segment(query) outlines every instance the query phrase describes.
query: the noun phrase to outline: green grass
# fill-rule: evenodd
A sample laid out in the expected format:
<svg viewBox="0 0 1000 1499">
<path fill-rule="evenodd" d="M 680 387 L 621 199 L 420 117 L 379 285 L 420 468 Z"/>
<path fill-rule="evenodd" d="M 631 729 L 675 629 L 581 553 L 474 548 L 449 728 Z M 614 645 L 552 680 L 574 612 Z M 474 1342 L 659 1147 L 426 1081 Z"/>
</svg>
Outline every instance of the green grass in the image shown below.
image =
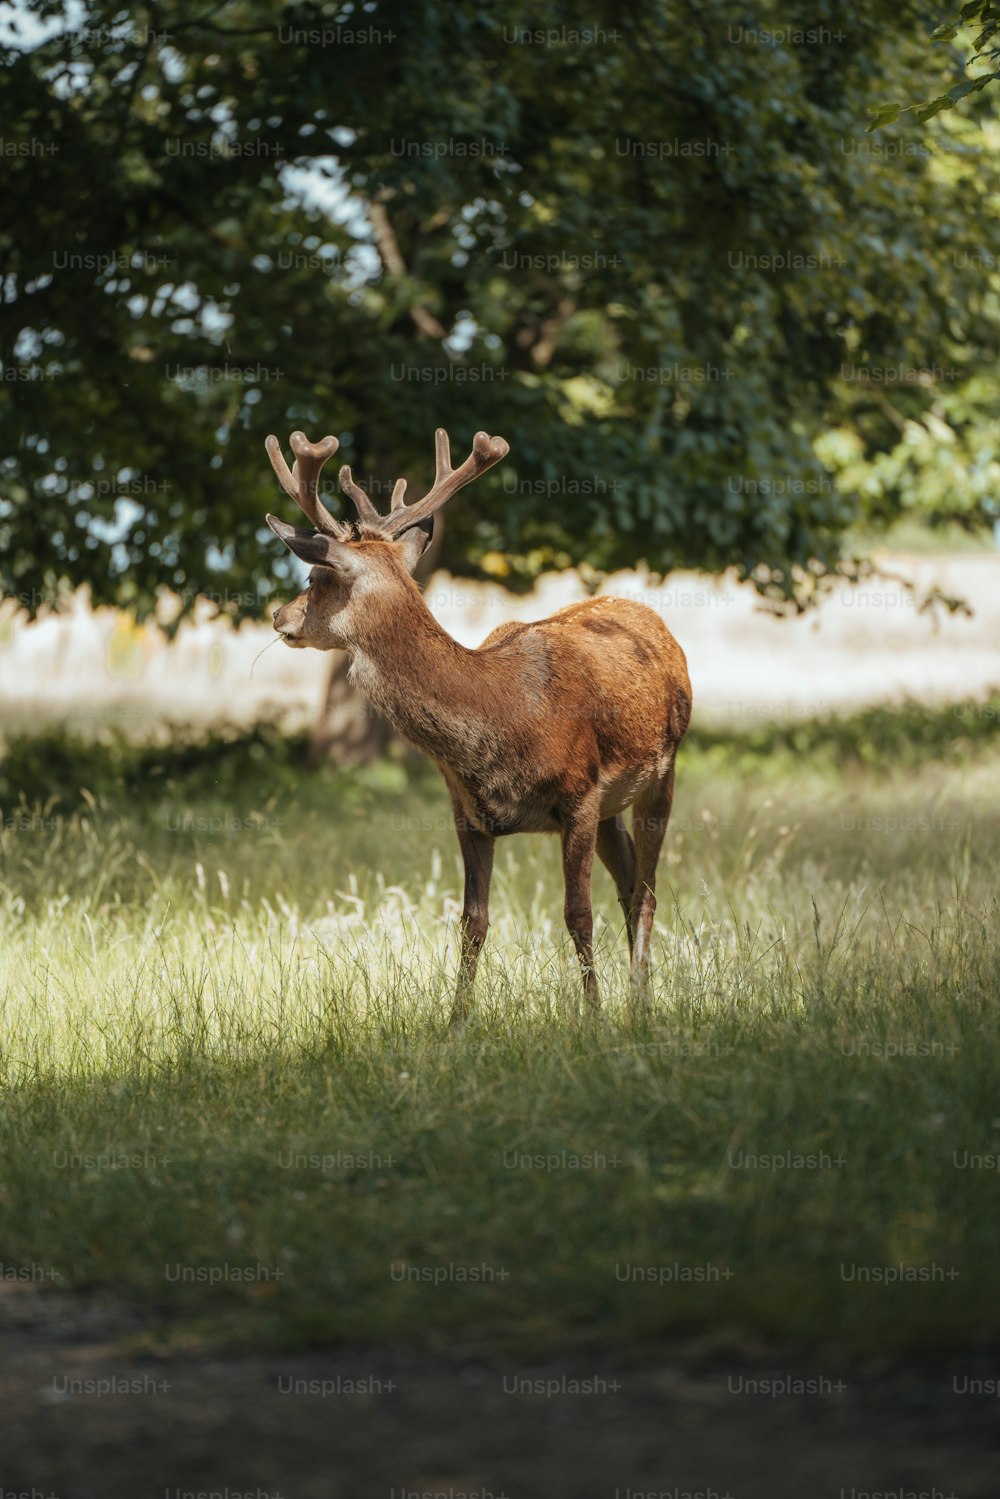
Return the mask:
<svg viewBox="0 0 1000 1499">
<path fill-rule="evenodd" d="M 563 929 L 557 842 L 517 837 L 500 844 L 477 1015 L 458 1041 L 446 1033 L 461 879 L 445 795 L 433 771 L 388 762 L 359 775 L 302 772 L 299 746 L 263 728 L 244 739 L 152 747 L 51 738 L 10 744 L 0 770 L 4 812 L 0 885 L 0 1256 L 4 1271 L 67 1287 L 111 1286 L 139 1300 L 155 1337 L 297 1344 L 349 1338 L 492 1339 L 524 1351 L 710 1329 L 741 1339 L 831 1340 L 853 1348 L 938 1346 L 1000 1333 L 996 1240 L 997 1171 L 955 1165 L 969 1155 L 1000 1155 L 996 853 L 1000 843 L 999 707 L 876 713 L 736 737 L 700 734 L 682 751 L 674 822 L 661 868 L 653 1006 L 639 1014 L 628 1003 L 626 949 L 608 876 L 595 875 L 604 1019 L 579 1013 L 575 964 Z M 747 1166 L 748 1155 L 817 1156 L 814 1165 Z M 892 1266 L 930 1278 L 889 1284 L 855 1275 Z"/>
</svg>

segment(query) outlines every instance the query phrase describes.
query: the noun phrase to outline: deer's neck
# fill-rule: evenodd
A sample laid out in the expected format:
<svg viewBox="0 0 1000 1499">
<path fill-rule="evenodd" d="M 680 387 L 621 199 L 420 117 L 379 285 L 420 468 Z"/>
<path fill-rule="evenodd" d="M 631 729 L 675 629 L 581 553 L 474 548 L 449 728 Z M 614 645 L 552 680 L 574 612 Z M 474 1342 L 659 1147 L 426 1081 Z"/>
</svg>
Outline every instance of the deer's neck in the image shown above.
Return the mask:
<svg viewBox="0 0 1000 1499">
<path fill-rule="evenodd" d="M 436 761 L 447 764 L 460 774 L 474 774 L 497 737 L 497 717 L 487 712 L 491 700 L 495 706 L 499 683 L 493 681 L 501 664 L 457 644 L 435 620 L 415 587 L 407 593 L 404 606 L 395 600 L 391 616 L 380 623 L 375 615 L 351 648 L 351 680 L 400 734 Z"/>
</svg>

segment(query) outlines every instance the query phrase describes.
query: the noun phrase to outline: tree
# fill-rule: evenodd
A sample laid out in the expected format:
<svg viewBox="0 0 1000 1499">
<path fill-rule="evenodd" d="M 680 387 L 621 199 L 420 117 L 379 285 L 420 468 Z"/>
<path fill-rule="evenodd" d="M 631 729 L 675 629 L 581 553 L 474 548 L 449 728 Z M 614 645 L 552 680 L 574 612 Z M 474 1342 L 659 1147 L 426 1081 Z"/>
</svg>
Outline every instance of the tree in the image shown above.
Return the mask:
<svg viewBox="0 0 1000 1499">
<path fill-rule="evenodd" d="M 844 530 L 870 511 L 890 517 L 912 492 L 888 474 L 876 497 L 842 479 L 859 456 L 872 463 L 898 446 L 899 429 L 882 393 L 844 378 L 845 367 L 986 370 L 997 354 L 997 276 L 982 262 L 981 225 L 967 207 L 970 178 L 986 204 L 998 202 L 996 160 L 920 151 L 872 154 L 865 113 L 887 83 L 907 92 L 927 73 L 915 3 L 821 1 L 794 20 L 777 0 L 756 6 L 752 25 L 736 0 L 592 5 L 585 33 L 557 0 L 541 0 L 526 30 L 520 5 L 381 0 L 362 6 L 222 0 L 193 17 L 188 6 L 39 2 L 32 23 L 61 28 L 5 47 L 3 188 L 9 229 L 0 230 L 3 460 L 0 521 L 0 587 L 34 607 L 66 581 L 147 614 L 167 587 L 187 606 L 206 593 L 235 614 L 255 614 L 288 580 L 290 563 L 261 526 L 276 496 L 261 444 L 268 431 L 338 432 L 344 457 L 384 504 L 395 474 L 430 475 L 432 429 L 444 421 L 462 445 L 483 425 L 510 437 L 513 454 L 477 495 L 451 506 L 440 560 L 454 572 L 525 586 L 546 566 L 732 567 L 778 595 L 808 597 L 816 578 L 840 566 Z M 979 140 L 994 107 L 984 102 L 979 124 L 943 116 L 941 141 Z M 902 420 L 922 420 L 939 397 L 915 381 Z M 964 498 L 969 524 L 987 524 L 993 512 Z M 958 423 L 976 421 L 970 391 Z"/>
</svg>

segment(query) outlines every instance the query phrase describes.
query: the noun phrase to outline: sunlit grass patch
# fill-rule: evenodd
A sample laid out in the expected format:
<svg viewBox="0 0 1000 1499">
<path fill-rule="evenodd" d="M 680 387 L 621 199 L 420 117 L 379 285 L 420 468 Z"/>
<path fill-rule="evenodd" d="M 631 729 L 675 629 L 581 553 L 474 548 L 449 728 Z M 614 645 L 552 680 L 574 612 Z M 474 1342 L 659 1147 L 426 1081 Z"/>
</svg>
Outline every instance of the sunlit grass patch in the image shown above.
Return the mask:
<svg viewBox="0 0 1000 1499">
<path fill-rule="evenodd" d="M 995 881 L 1000 785 L 988 744 L 877 762 L 776 748 L 781 777 L 769 758 L 694 746 L 680 766 L 675 818 L 661 869 L 652 1005 L 631 1004 L 619 911 L 604 871 L 595 876 L 604 1015 L 586 1014 L 563 922 L 557 842 L 523 837 L 501 843 L 477 1011 L 458 1038 L 447 1031 L 462 881 L 445 796 L 435 779 L 390 765 L 358 777 L 293 773 L 292 760 L 220 775 L 202 761 L 150 788 L 103 786 L 63 812 L 24 803 L 24 824 L 5 820 L 0 891 L 1 1261 L 61 1286 L 109 1284 L 138 1298 L 158 1332 L 288 1343 L 400 1333 L 430 1341 L 482 1335 L 540 1349 L 573 1337 L 641 1339 L 712 1326 L 742 1337 L 829 1338 L 865 1348 L 996 1335 L 995 1209 L 1000 1132 L 996 1035 L 1000 972 Z"/>
</svg>

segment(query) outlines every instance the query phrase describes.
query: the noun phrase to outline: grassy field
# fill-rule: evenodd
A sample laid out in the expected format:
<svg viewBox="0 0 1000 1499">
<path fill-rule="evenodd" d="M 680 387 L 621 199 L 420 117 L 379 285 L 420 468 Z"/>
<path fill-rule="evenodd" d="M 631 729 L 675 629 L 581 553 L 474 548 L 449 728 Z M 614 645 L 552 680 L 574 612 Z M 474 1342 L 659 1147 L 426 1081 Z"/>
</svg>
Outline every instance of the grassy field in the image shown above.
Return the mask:
<svg viewBox="0 0 1000 1499">
<path fill-rule="evenodd" d="M 626 996 L 627 952 L 609 877 L 595 875 L 605 1013 L 600 1021 L 579 1012 L 575 963 L 562 926 L 558 843 L 537 836 L 501 843 L 477 1014 L 458 1040 L 446 1032 L 461 881 L 445 795 L 432 769 L 397 760 L 353 776 L 300 770 L 300 744 L 265 728 L 241 739 L 142 747 L 53 739 L 8 743 L 0 768 L 3 826 L 0 882 L 1 1252 L 4 1279 L 123 1291 L 144 1308 L 151 1339 L 185 1347 L 218 1340 L 288 1349 L 337 1340 L 407 1337 L 432 1348 L 461 1338 L 537 1355 L 573 1343 L 640 1342 L 679 1332 L 898 1351 L 995 1339 L 1000 1329 L 996 1243 L 1000 1109 L 997 851 L 1000 846 L 1000 701 L 963 709 L 883 711 L 739 737 L 695 735 L 681 754 L 674 819 L 661 869 L 652 1008 L 635 1014 Z"/>
</svg>

